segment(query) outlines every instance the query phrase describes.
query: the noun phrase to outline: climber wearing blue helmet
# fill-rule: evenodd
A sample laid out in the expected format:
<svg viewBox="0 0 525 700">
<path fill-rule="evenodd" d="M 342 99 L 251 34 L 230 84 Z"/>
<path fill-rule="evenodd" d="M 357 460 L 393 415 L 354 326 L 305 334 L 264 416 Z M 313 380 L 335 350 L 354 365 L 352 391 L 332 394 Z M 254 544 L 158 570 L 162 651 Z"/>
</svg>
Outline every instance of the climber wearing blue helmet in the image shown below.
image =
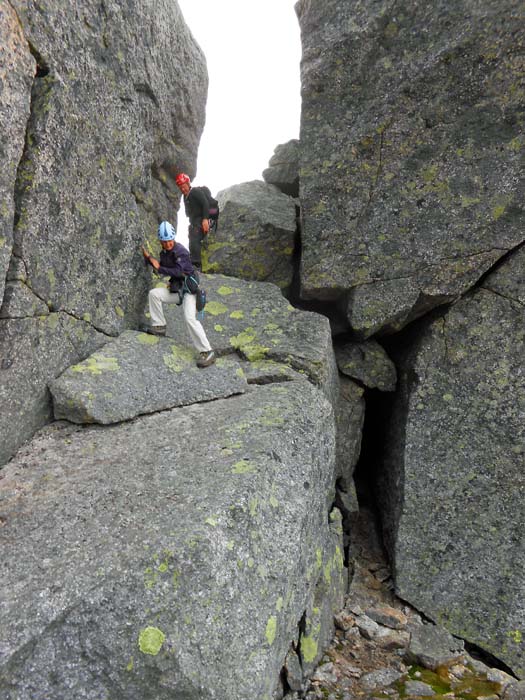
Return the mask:
<svg viewBox="0 0 525 700">
<path fill-rule="evenodd" d="M 187 249 L 175 240 L 176 232 L 173 226 L 167 221 L 162 221 L 158 228 L 158 236 L 162 249 L 159 260 L 150 255 L 143 246 L 142 253 L 147 263 L 152 266 L 157 273 L 163 276 L 169 276 L 170 280 L 167 287 L 157 287 L 149 291 L 148 300 L 152 325 L 144 329 L 149 333 L 163 337 L 166 333 L 166 322 L 163 310 L 163 303 L 174 304 L 181 304 L 179 293 L 187 276 L 197 276 Z M 215 362 L 215 356 L 202 325 L 196 317 L 196 297 L 194 293 L 184 293 L 182 300 L 182 304 L 186 326 L 193 344 L 199 353 L 197 364 L 200 367 L 207 367 Z"/>
</svg>

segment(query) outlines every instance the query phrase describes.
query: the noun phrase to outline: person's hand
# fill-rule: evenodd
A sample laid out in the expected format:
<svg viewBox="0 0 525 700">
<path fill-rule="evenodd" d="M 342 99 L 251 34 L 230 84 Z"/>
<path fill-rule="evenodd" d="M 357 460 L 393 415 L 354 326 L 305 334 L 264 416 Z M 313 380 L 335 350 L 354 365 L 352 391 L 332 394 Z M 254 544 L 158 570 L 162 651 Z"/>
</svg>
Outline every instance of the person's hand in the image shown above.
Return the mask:
<svg viewBox="0 0 525 700">
<path fill-rule="evenodd" d="M 207 219 L 203 219 L 202 222 L 202 230 L 204 234 L 208 234 L 209 232 L 209 220 Z"/>
<path fill-rule="evenodd" d="M 148 262 L 157 270 L 159 269 L 160 265 L 159 261 L 152 257 L 144 247 L 142 247 L 142 251 L 143 255 L 147 262 Z"/>
</svg>

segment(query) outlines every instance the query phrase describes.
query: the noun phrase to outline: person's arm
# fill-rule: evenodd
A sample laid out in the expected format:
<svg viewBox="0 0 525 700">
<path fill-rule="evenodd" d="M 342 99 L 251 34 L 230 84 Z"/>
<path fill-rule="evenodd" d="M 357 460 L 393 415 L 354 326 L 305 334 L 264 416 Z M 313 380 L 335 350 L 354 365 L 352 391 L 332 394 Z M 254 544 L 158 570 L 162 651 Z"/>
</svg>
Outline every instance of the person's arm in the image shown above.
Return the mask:
<svg viewBox="0 0 525 700">
<path fill-rule="evenodd" d="M 142 248 L 142 252 L 145 259 L 148 264 L 149 264 L 157 270 L 159 270 L 160 265 L 159 261 L 149 254 L 147 250 L 143 247 Z"/>
<path fill-rule="evenodd" d="M 199 188 L 195 188 L 190 191 L 190 194 L 197 205 L 200 212 L 200 217 L 202 221 L 209 219 L 209 203 L 207 197 Z"/>
</svg>

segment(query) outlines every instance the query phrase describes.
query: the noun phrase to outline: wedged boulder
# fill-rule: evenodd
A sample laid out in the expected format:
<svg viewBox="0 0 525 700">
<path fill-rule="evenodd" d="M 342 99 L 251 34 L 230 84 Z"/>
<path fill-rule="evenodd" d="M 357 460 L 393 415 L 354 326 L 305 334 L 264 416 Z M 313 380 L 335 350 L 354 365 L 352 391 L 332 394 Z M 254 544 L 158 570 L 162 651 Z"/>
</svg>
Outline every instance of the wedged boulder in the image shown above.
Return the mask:
<svg viewBox="0 0 525 700">
<path fill-rule="evenodd" d="M 305 609 L 310 609 L 319 583 L 345 574 L 327 517 L 333 497 L 335 439 L 332 407 L 319 391 L 305 381 L 254 388 L 247 394 L 172 410 L 104 428 L 57 423 L 42 430 L 4 469 L 0 490 L 3 584 L 0 593 L 2 624 L 0 631 L 0 694 L 20 700 L 92 700 L 107 696 L 141 700 L 270 698 Z"/>
<path fill-rule="evenodd" d="M 340 372 L 360 382 L 369 388 L 385 391 L 394 391 L 396 387 L 397 375 L 395 366 L 381 345 L 373 340 L 360 343 L 349 343 L 339 344 L 335 346 L 336 361 Z"/>
<path fill-rule="evenodd" d="M 296 6 L 302 32 L 302 113 L 300 139 L 300 194 L 302 226 L 301 295 L 308 299 L 337 299 L 346 304 L 349 324 L 362 338 L 397 330 L 434 307 L 453 301 L 473 286 L 498 259 L 525 239 L 522 172 L 524 138 L 520 115 L 522 111 L 523 69 L 513 47 L 525 41 L 525 29 L 519 0 L 480 4 L 477 0 L 424 4 L 411 0 L 395 7 L 387 0 L 362 4 L 300 0 Z"/>
<path fill-rule="evenodd" d="M 292 256 L 294 252 L 296 229 L 296 212 L 294 200 L 281 192 L 274 186 L 258 180 L 235 185 L 220 192 L 217 196 L 221 211 L 218 229 L 211 237 L 203 258 L 203 271 L 208 272 L 215 272 L 244 279 L 271 282 L 283 289 L 291 285 L 293 274 Z"/>
<path fill-rule="evenodd" d="M 0 306 L 1 308 L 7 271 L 12 252 L 15 205 L 14 196 L 18 165 L 22 157 L 25 144 L 26 123 L 30 112 L 31 88 L 36 69 L 36 62 L 32 56 L 17 15 L 10 3 L 2 3 L 0 10 L 0 45 L 3 49 L 0 53 L 0 83 L 2 87 L 0 105 L 0 149 L 2 166 L 0 170 L 0 232 Z"/>
<path fill-rule="evenodd" d="M 523 533 L 525 526 L 525 475 L 523 467 L 525 444 L 525 340 L 522 254 L 511 257 L 483 282 L 484 286 L 454 305 L 447 313 L 422 327 L 411 349 L 399 357 L 400 381 L 387 442 L 387 460 L 381 473 L 382 515 L 388 548 L 395 565 L 395 586 L 399 596 L 453 633 L 486 650 L 509 666 L 518 677 L 525 677 L 525 658 L 521 632 L 525 627 L 523 568 L 525 564 Z"/>
<path fill-rule="evenodd" d="M 42 381 L 44 386 L 67 366 L 86 357 L 70 350 L 76 338 L 67 335 L 70 324 L 45 325 L 37 318 L 49 310 L 86 323 L 86 332 L 116 336 L 124 329 L 137 326 L 147 290 L 148 278 L 139 248 L 145 237 L 155 231 L 159 219 L 172 217 L 181 197 L 170 176 L 176 169 L 194 174 L 199 140 L 204 123 L 207 75 L 204 56 L 190 33 L 176 2 L 146 0 L 108 3 L 84 2 L 81 9 L 66 0 L 47 0 L 44 4 L 14 0 L 1 4 L 0 39 L 0 76 L 3 89 L 0 110 L 0 151 L 3 155 L 0 179 L 0 298 L 8 269 L 8 282 L 22 282 L 27 286 L 13 285 L 0 316 L 7 319 L 36 319 L 9 325 L 8 339 L 2 338 L 2 355 L 19 357 L 18 378 L 25 387 Z M 18 446 L 15 436 L 26 439 L 52 407 L 44 407 L 40 393 L 15 399 L 24 407 L 13 430 L 9 430 L 9 453 Z M 28 325 L 39 330 L 31 333 L 34 343 L 16 335 L 17 327 L 23 334 Z M 0 415 L 12 415 L 12 406 L 0 404 Z M 11 389 L 3 388 L 0 398 L 11 397 Z M 46 328 L 61 338 L 43 336 Z"/>
<path fill-rule="evenodd" d="M 237 352 L 244 358 L 257 365 L 261 361 L 271 360 L 291 368 L 305 375 L 308 379 L 321 388 L 333 403 L 337 399 L 339 382 L 328 319 L 320 314 L 296 309 L 283 297 L 278 287 L 272 284 L 246 281 L 221 275 L 201 275 L 201 286 L 206 289 L 208 298 L 203 324 L 212 347 L 221 354 Z M 178 339 L 186 336 L 183 317 L 180 309 L 173 305 L 166 305 L 167 332 L 170 337 Z"/>
<path fill-rule="evenodd" d="M 340 393 L 335 414 L 336 422 L 337 448 L 337 473 L 340 489 L 354 496 L 353 474 L 360 455 L 363 424 L 364 424 L 365 408 L 364 389 L 343 375 L 340 379 Z"/>
<path fill-rule="evenodd" d="M 4 464 L 33 433 L 53 418 L 51 397 L 47 383 L 71 365 L 78 362 L 105 344 L 109 339 L 88 324 L 61 313 L 49 313 L 35 318 L 0 320 L 0 436 L 0 465 Z"/>
<path fill-rule="evenodd" d="M 240 364 L 233 357 L 219 358 L 215 364 L 204 371 L 196 366 L 196 352 L 169 339 L 132 331 L 127 331 L 82 362 L 71 367 L 50 384 L 56 419 L 66 419 L 72 422 L 110 424 L 132 419 L 139 415 L 243 393 L 248 386 Z"/>
<path fill-rule="evenodd" d="M 299 197 L 299 158 L 300 140 L 294 139 L 276 147 L 274 153 L 269 162 L 269 167 L 263 171 L 262 175 L 265 182 L 276 186 L 279 190 L 285 194 L 295 198 Z"/>
</svg>

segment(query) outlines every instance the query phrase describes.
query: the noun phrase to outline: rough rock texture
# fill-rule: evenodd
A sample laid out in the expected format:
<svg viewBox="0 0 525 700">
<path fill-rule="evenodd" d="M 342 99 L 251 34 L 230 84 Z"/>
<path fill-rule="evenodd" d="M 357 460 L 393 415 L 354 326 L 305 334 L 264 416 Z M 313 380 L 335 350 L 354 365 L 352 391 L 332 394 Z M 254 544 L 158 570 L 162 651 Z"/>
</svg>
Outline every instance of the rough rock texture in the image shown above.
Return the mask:
<svg viewBox="0 0 525 700">
<path fill-rule="evenodd" d="M 148 281 L 138 245 L 155 229 L 159 218 L 172 217 L 180 197 L 169 176 L 178 168 L 194 173 L 197 149 L 204 122 L 207 79 L 204 57 L 186 26 L 177 3 L 165 0 L 99 2 L 87 0 L 81 5 L 60 0 L 37 3 L 14 0 L 2 4 L 0 28 L 2 95 L 0 114 L 2 165 L 0 192 L 4 208 L 0 214 L 0 278 L 3 292 L 8 253 L 12 250 L 7 280 L 20 283 L 10 290 L 0 317 L 21 319 L 8 326 L 12 346 L 2 349 L 10 357 L 20 345 L 25 345 L 20 377 L 30 385 L 36 364 L 38 374 L 53 380 L 58 363 L 18 337 L 26 332 L 26 318 L 41 314 L 43 303 L 50 310 L 84 322 L 86 335 L 95 329 L 111 336 L 136 325 L 143 303 Z M 18 422 L 24 422 L 23 435 L 39 424 L 42 408 L 39 398 L 33 404 L 28 400 Z M 65 334 L 59 338 L 40 338 L 44 344 L 71 345 Z M 0 415 L 11 409 L 0 405 Z M 67 330 L 62 323 L 54 332 Z M 69 364 L 83 358 L 71 356 Z"/>
<path fill-rule="evenodd" d="M 284 144 L 281 144 L 276 147 L 273 155 L 269 162 L 269 167 L 263 171 L 263 179 L 268 183 L 274 185 L 283 193 L 296 198 L 299 196 L 299 160 L 300 140 L 294 139 Z"/>
<path fill-rule="evenodd" d="M 129 330 L 82 362 L 71 367 L 58 378 L 50 384 L 56 420 L 63 418 L 76 423 L 94 423 L 109 424 L 131 419 L 139 415 L 229 396 L 246 391 L 247 383 L 239 363 L 233 358 L 219 358 L 216 364 L 203 371 L 196 366 L 196 352 L 167 339 Z"/>
<path fill-rule="evenodd" d="M 523 568 L 525 564 L 523 533 L 525 525 L 525 475 L 523 467 L 525 442 L 525 335 L 523 291 L 519 281 L 523 279 L 522 254 L 520 250 L 485 280 L 482 287 L 453 306 L 446 314 L 420 329 L 411 351 L 400 357 L 401 371 L 400 392 L 393 409 L 387 447 L 389 454 L 383 473 L 381 489 L 387 543 L 395 563 L 396 588 L 401 597 L 457 635 L 485 649 L 509 666 L 519 677 L 525 677 L 525 659 L 522 639 L 525 621 Z"/>
<path fill-rule="evenodd" d="M 294 251 L 296 228 L 296 211 L 293 199 L 283 194 L 274 186 L 261 181 L 252 181 L 233 186 L 218 193 L 217 197 L 219 202 L 221 211 L 218 229 L 211 237 L 203 259 L 203 271 L 216 272 L 245 279 L 272 282 L 283 288 L 287 288 L 291 285 L 293 273 L 292 258 Z"/>
<path fill-rule="evenodd" d="M 454 638 L 449 632 L 441 627 L 430 624 L 419 625 L 410 627 L 410 642 L 407 649 L 406 656 L 407 661 L 435 671 L 444 666 L 450 666 L 464 651 L 464 641 Z"/>
<path fill-rule="evenodd" d="M 335 345 L 336 358 L 339 370 L 344 374 L 360 382 L 369 388 L 376 388 L 383 391 L 394 391 L 396 387 L 397 375 L 395 366 L 379 343 L 372 340 L 360 343 L 347 343 Z"/>
<path fill-rule="evenodd" d="M 324 550 L 318 548 L 316 552 L 317 566 L 322 572 L 315 589 L 315 595 L 305 613 L 303 621 L 303 629 L 299 638 L 298 646 L 301 654 L 303 674 L 307 677 L 311 676 L 322 657 L 325 649 L 333 636 L 334 628 L 334 615 L 342 608 L 347 585 L 347 571 L 344 566 L 342 545 L 343 534 L 341 513 L 335 508 L 330 515 L 330 528 L 332 535 L 332 542 L 328 543 Z"/>
<path fill-rule="evenodd" d="M 304 298 L 348 299 L 348 320 L 361 337 L 398 329 L 432 307 L 451 301 L 470 288 L 500 257 L 525 239 L 523 160 L 523 93 L 525 86 L 522 49 L 525 39 L 523 4 L 520 0 L 419 3 L 414 0 L 402 3 L 385 0 L 376 3 L 302 0 L 296 6 L 301 25 L 303 46 L 300 193 L 302 220 L 301 292 Z"/>
<path fill-rule="evenodd" d="M 336 411 L 337 443 L 337 473 L 339 485 L 344 492 L 353 493 L 353 474 L 359 458 L 361 446 L 362 430 L 364 421 L 365 407 L 364 390 L 346 377 L 342 376 L 340 380 L 340 393 Z"/>
<path fill-rule="evenodd" d="M 51 396 L 47 386 L 49 379 L 62 373 L 66 368 L 82 359 L 107 342 L 107 337 L 95 331 L 90 325 L 74 319 L 63 313 L 50 313 L 42 316 L 17 320 L 0 320 L 0 464 L 4 463 L 15 453 L 16 449 L 38 429 L 53 418 Z"/>
<path fill-rule="evenodd" d="M 3 583 L 0 598 L 2 625 L 0 629 L 0 694 L 7 700 L 62 700 L 125 697 L 131 700 L 270 699 L 292 640 L 299 636 L 299 623 L 305 611 L 314 608 L 315 588 L 343 576 L 343 559 L 326 518 L 333 495 L 335 440 L 332 408 L 320 392 L 304 381 L 255 388 L 247 394 L 152 415 L 111 427 L 79 427 L 59 423 L 45 429 L 5 467 L 0 492 Z"/>
<path fill-rule="evenodd" d="M 201 286 L 206 289 L 208 300 L 205 310 L 203 325 L 212 346 L 220 355 L 237 351 L 244 358 L 258 366 L 268 360 L 276 362 L 300 372 L 322 389 L 334 405 L 339 392 L 338 376 L 328 319 L 316 313 L 298 310 L 290 305 L 274 284 L 251 282 L 219 275 L 201 275 Z M 183 317 L 180 309 L 173 305 L 166 305 L 167 334 L 181 342 L 186 336 Z"/>
<path fill-rule="evenodd" d="M 0 160 L 2 165 L 0 172 L 0 307 L 2 303 L 5 281 L 13 243 L 14 203 L 14 192 L 18 166 L 24 147 L 26 125 L 30 110 L 31 87 L 35 70 L 35 61 L 32 57 L 18 18 L 12 6 L 6 1 L 0 7 L 0 131 L 2 135 L 0 143 Z"/>
</svg>

